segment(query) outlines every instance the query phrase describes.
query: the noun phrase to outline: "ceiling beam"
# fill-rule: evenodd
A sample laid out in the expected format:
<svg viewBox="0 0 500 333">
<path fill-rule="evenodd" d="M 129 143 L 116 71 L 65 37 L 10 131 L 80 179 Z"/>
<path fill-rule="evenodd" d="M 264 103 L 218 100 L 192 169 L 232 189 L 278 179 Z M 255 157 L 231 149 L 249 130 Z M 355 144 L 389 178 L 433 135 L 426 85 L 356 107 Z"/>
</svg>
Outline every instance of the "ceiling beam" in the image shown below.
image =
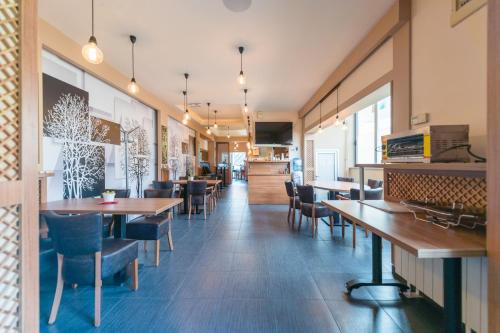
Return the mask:
<svg viewBox="0 0 500 333">
<path fill-rule="evenodd" d="M 375 25 L 361 41 L 331 74 L 321 86 L 298 112 L 299 118 L 303 118 L 308 113 L 326 96 L 369 57 L 373 52 L 398 30 L 404 24 L 410 20 L 411 4 L 411 0 L 398 0 L 388 11 Z"/>
</svg>

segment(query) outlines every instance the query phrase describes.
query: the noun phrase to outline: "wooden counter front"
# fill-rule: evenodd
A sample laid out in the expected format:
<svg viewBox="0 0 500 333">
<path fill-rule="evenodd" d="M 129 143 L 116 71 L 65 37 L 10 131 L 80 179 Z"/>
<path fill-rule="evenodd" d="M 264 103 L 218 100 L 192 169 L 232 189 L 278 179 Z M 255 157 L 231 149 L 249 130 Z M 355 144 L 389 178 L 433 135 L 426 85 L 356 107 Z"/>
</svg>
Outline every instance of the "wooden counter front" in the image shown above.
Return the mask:
<svg viewBox="0 0 500 333">
<path fill-rule="evenodd" d="M 289 161 L 256 161 L 254 162 L 248 162 L 248 192 L 249 204 L 288 204 L 288 198 L 285 187 L 285 182 L 291 179 L 291 174 L 284 174 L 285 170 L 289 169 Z"/>
</svg>

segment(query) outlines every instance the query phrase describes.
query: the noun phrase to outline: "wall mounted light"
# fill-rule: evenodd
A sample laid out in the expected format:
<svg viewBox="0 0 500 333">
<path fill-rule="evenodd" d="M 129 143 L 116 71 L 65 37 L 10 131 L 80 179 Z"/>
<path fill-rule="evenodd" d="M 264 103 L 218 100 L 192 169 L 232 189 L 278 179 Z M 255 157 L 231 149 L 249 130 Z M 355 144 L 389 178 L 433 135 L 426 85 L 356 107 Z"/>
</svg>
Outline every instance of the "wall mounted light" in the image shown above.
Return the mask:
<svg viewBox="0 0 500 333">
<path fill-rule="evenodd" d="M 240 54 L 240 72 L 238 77 L 238 81 L 240 85 L 244 85 L 246 81 L 242 67 L 242 56 L 244 51 L 244 47 L 239 45 L 238 50 Z"/>
<path fill-rule="evenodd" d="M 129 84 L 128 83 L 127 89 L 130 93 L 135 94 L 139 92 L 139 87 L 137 83 L 136 84 L 135 73 L 135 56 L 134 52 L 135 48 L 136 36 L 132 35 L 130 35 L 130 40 L 132 44 L 132 77 Z"/>
<path fill-rule="evenodd" d="M 91 0 L 91 9 L 92 13 L 91 16 L 92 18 L 91 23 L 92 27 L 91 28 L 92 32 L 87 44 L 82 47 L 82 55 L 85 59 L 87 61 L 93 64 L 99 64 L 103 62 L 103 53 L 98 47 L 96 38 L 94 34 L 94 0 Z"/>
</svg>

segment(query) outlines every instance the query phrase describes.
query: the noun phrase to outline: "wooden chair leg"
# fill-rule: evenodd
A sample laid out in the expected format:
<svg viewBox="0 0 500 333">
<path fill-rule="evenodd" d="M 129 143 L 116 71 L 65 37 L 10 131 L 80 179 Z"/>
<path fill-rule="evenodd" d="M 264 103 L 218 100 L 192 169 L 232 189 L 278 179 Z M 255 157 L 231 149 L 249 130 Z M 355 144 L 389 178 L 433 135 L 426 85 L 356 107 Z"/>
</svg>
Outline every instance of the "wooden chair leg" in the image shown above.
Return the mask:
<svg viewBox="0 0 500 333">
<path fill-rule="evenodd" d="M 292 209 L 290 205 L 289 206 L 287 219 L 287 223 L 290 224 L 291 209 Z"/>
<path fill-rule="evenodd" d="M 315 235 L 316 229 L 315 230 L 316 224 L 315 211 L 315 207 L 313 203 L 312 208 L 312 215 L 311 219 L 312 223 L 312 236 L 314 239 Z"/>
<path fill-rule="evenodd" d="M 174 246 L 173 241 L 171 229 L 171 222 L 167 222 L 169 223 L 168 225 L 167 238 L 170 251 L 172 251 L 174 250 Z"/>
<path fill-rule="evenodd" d="M 204 206 L 204 218 L 206 221 L 206 215 L 207 217 L 206 212 L 206 205 L 207 207 L 206 202 L 206 196 L 204 196 L 203 204 Z"/>
<path fill-rule="evenodd" d="M 298 230 L 299 232 L 301 227 L 303 215 L 302 212 L 302 208 L 301 207 L 299 214 L 300 214 L 299 221 Z"/>
<path fill-rule="evenodd" d="M 158 267 L 160 262 L 160 240 L 156 240 L 155 243 L 155 266 Z"/>
<path fill-rule="evenodd" d="M 192 204 L 191 205 L 192 199 L 191 201 L 192 196 L 190 194 L 188 201 L 189 208 L 188 219 L 190 220 L 191 218 Z"/>
<path fill-rule="evenodd" d="M 296 216 L 296 213 L 295 198 L 293 198 L 293 206 L 292 210 L 293 214 L 292 219 L 292 231 L 294 228 Z"/>
<path fill-rule="evenodd" d="M 136 259 L 131 262 L 132 267 L 132 290 L 136 291 L 137 289 L 138 291 L 138 259 Z"/>
<path fill-rule="evenodd" d="M 144 240 L 144 251 L 147 251 L 147 242 L 148 241 Z"/>
<path fill-rule="evenodd" d="M 352 244 L 354 249 L 356 246 L 356 225 L 353 221 L 352 226 L 352 230 L 353 228 L 352 232 L 353 244 Z"/>
<path fill-rule="evenodd" d="M 101 320 L 101 288 L 102 284 L 101 277 L 101 252 L 96 252 L 95 257 L 95 275 L 94 298 L 95 304 L 94 313 L 95 311 L 94 318 L 94 326 L 99 328 Z"/>
<path fill-rule="evenodd" d="M 55 322 L 57 315 L 61 299 L 64 285 L 64 282 L 62 277 L 62 273 L 63 255 L 59 254 L 57 254 L 57 283 L 55 293 L 51 310 L 48 322 L 49 326 Z"/>
<path fill-rule="evenodd" d="M 113 236 L 114 232 L 114 225 L 115 223 L 113 219 L 110 225 L 109 233 L 109 237 Z"/>
</svg>

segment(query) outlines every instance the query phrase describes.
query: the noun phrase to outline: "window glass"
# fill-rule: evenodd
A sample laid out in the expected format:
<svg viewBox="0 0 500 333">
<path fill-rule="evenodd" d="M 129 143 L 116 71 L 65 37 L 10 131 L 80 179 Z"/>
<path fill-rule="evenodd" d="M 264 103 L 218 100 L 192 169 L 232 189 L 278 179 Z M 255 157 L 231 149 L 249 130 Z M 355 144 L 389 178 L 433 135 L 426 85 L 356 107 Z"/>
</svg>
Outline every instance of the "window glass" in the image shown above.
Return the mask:
<svg viewBox="0 0 500 333">
<path fill-rule="evenodd" d="M 376 162 L 380 164 L 382 157 L 382 150 L 381 152 L 382 146 L 381 137 L 385 135 L 391 134 L 391 100 L 390 96 L 377 102 L 377 107 L 376 111 L 377 115 L 377 137 L 376 135 L 377 141 L 377 155 Z"/>
<path fill-rule="evenodd" d="M 356 151 L 357 163 L 363 164 L 366 163 L 374 163 L 375 155 L 375 117 L 374 106 L 372 105 L 360 111 L 356 115 L 356 126 L 357 132 L 356 147 Z"/>
</svg>

